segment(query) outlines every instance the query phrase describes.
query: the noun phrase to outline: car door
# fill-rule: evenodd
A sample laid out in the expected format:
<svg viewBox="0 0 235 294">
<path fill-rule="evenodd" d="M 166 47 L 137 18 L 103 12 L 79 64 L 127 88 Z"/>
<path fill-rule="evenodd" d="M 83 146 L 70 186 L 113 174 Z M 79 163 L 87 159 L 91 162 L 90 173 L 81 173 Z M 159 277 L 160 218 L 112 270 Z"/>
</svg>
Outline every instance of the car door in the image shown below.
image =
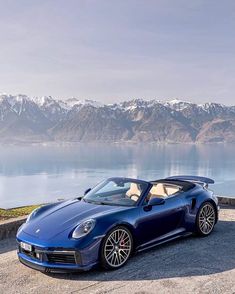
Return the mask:
<svg viewBox="0 0 235 294">
<path fill-rule="evenodd" d="M 138 224 L 139 241 L 140 239 L 142 243 L 146 243 L 159 238 L 164 235 L 172 232 L 177 229 L 181 227 L 182 220 L 185 214 L 183 202 L 179 194 L 166 198 L 164 204 L 149 207 L 146 205 L 140 206 L 140 218 Z"/>
</svg>

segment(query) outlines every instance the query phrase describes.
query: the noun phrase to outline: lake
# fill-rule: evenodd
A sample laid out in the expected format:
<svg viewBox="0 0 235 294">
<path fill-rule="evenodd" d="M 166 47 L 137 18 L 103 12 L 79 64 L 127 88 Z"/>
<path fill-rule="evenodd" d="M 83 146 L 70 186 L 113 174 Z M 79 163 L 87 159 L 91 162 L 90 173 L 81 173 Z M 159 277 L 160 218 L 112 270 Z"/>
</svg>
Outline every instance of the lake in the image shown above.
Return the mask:
<svg viewBox="0 0 235 294">
<path fill-rule="evenodd" d="M 153 180 L 173 175 L 185 174 L 207 176 L 213 178 L 217 184 L 210 186 L 218 195 L 235 196 L 235 145 L 224 144 L 206 145 L 146 145 L 142 144 L 134 145 L 122 144 L 84 144 L 62 145 L 51 144 L 24 146 L 0 146 L 0 207 L 7 208 L 37 203 L 51 202 L 63 198 L 70 198 L 83 195 L 84 190 L 95 185 L 98 182 L 108 177 L 117 176 L 123 176 L 139 178 L 149 180 Z"/>
</svg>

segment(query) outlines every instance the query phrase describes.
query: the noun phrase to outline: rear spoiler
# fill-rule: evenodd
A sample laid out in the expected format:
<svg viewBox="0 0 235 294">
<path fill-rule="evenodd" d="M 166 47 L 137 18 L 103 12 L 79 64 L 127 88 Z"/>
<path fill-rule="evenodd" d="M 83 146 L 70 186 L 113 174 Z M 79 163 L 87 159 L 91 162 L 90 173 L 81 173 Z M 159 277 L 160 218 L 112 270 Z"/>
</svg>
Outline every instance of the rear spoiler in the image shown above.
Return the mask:
<svg viewBox="0 0 235 294">
<path fill-rule="evenodd" d="M 211 179 L 206 177 L 194 176 L 187 176 L 181 175 L 183 176 L 172 176 L 165 179 L 172 180 L 176 180 L 189 181 L 195 183 L 204 184 L 202 185 L 214 184 L 214 180 Z"/>
</svg>

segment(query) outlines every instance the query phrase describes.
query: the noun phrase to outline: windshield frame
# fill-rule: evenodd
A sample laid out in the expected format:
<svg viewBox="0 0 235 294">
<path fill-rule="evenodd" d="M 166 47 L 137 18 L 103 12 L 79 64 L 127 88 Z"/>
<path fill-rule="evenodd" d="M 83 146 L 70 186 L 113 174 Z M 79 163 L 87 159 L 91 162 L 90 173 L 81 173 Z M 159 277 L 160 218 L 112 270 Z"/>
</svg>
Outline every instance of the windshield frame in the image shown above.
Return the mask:
<svg viewBox="0 0 235 294">
<path fill-rule="evenodd" d="M 152 185 L 150 182 L 142 180 L 130 178 L 122 177 L 111 177 L 100 182 L 91 189 L 87 194 L 83 196 L 83 200 L 86 202 L 91 203 L 97 205 L 105 205 L 116 206 L 129 207 L 134 207 L 139 206 L 139 205 L 145 197 L 149 191 Z M 102 202 L 102 200 L 100 204 L 97 200 L 97 203 L 92 201 L 89 201 L 89 199 L 87 199 L 93 192 L 97 187 L 102 185 L 102 184 L 110 182 L 111 181 L 121 181 L 134 183 L 139 184 L 146 185 L 138 199 L 134 205 L 126 205 L 117 203 L 113 202 L 115 203 Z"/>
</svg>

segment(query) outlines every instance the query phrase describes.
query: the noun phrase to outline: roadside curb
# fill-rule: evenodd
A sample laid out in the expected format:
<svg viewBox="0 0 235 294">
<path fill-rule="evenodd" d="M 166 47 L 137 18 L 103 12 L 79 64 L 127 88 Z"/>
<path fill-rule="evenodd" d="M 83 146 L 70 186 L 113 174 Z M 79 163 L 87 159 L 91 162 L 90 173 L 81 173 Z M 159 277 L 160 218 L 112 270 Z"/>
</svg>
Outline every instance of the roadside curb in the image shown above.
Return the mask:
<svg viewBox="0 0 235 294">
<path fill-rule="evenodd" d="M 11 219 L 2 221 L 0 223 L 0 241 L 4 239 L 10 238 L 15 236 L 18 229 L 26 220 L 27 216 L 22 216 L 20 217 Z"/>
</svg>

